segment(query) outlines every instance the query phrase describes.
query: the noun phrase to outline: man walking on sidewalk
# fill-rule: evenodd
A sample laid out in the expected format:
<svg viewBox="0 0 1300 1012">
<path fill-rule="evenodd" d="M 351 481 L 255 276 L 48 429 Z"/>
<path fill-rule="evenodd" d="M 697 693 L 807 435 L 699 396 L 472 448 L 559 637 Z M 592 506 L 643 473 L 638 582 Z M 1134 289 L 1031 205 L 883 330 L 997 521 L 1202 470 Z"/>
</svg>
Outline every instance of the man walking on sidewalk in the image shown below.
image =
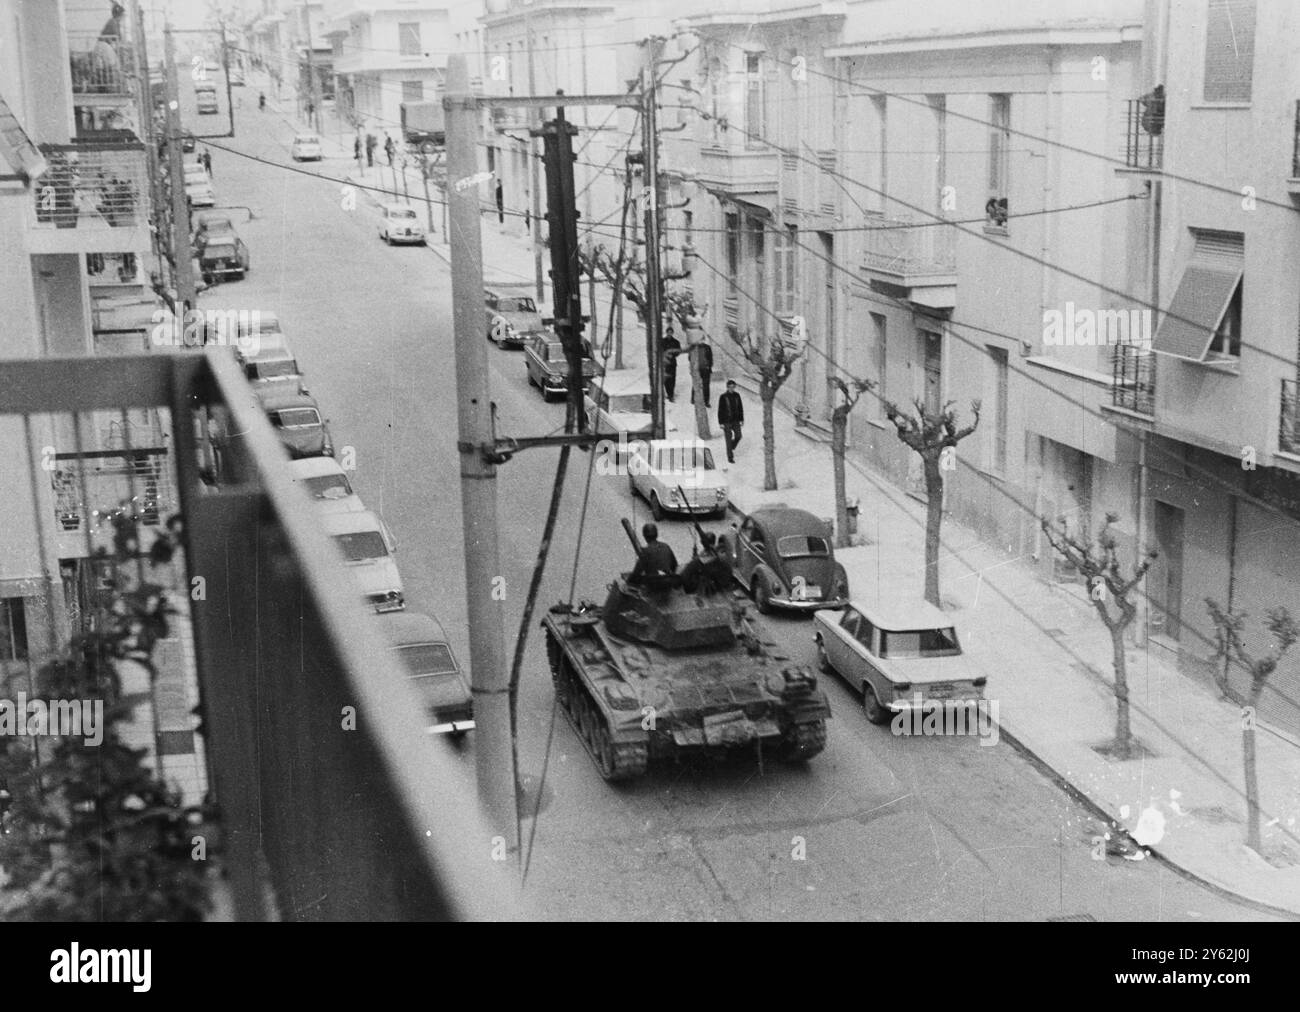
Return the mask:
<svg viewBox="0 0 1300 1012">
<path fill-rule="evenodd" d="M 735 380 L 728 380 L 725 393 L 719 398 L 718 421 L 723 431 L 728 461 L 735 463 L 734 452 L 741 440 L 744 417 L 743 403 L 736 389 Z"/>
<path fill-rule="evenodd" d="M 376 137 L 371 133 L 367 133 L 365 144 L 367 161 L 367 167 L 373 167 L 374 151 L 378 143 Z"/>
<path fill-rule="evenodd" d="M 210 150 L 205 148 L 200 157 L 200 161 L 204 168 L 210 178 L 212 177 L 211 158 Z"/>
<path fill-rule="evenodd" d="M 677 375 L 677 358 L 681 351 L 681 345 L 671 330 L 665 336 L 663 342 L 663 384 L 665 397 L 670 402 L 675 400 L 675 391 Z"/>
<path fill-rule="evenodd" d="M 386 139 L 384 147 L 388 160 L 389 167 L 392 167 L 394 158 L 395 144 L 390 134 Z"/>
<path fill-rule="evenodd" d="M 362 143 L 359 135 L 354 138 L 354 158 L 358 163 L 359 170 L 362 166 Z"/>
</svg>

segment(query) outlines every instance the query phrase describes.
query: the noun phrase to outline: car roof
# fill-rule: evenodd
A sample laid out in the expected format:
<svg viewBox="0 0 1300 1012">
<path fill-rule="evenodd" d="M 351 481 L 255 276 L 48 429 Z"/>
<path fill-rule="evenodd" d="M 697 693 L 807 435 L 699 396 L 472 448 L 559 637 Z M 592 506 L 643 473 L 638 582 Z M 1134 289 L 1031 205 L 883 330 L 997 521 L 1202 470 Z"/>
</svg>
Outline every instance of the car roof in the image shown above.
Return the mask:
<svg viewBox="0 0 1300 1012">
<path fill-rule="evenodd" d="M 267 412 L 293 408 L 315 408 L 319 413 L 319 406 L 314 397 L 297 391 L 288 391 L 282 392 L 276 391 L 260 397 L 261 407 Z M 267 384 L 272 386 L 291 385 L 289 384 Z"/>
<path fill-rule="evenodd" d="M 955 625 L 954 618 L 920 597 L 902 597 L 887 591 L 879 595 L 869 591 L 850 600 L 851 606 L 864 614 L 878 627 L 888 631 L 912 631 L 936 628 L 949 628 Z"/>
<path fill-rule="evenodd" d="M 446 644 L 448 640 L 444 628 L 436 618 L 421 613 L 405 610 L 385 613 L 376 613 L 374 617 L 383 629 L 394 647 L 420 643 L 437 642 Z"/>
<path fill-rule="evenodd" d="M 756 509 L 747 516 L 763 528 L 766 533 L 773 537 L 808 535 L 827 537 L 827 521 L 805 510 L 781 506 L 767 506 Z"/>
<path fill-rule="evenodd" d="M 258 330 L 258 348 L 256 354 L 244 356 L 246 361 L 256 361 L 270 359 L 290 358 L 294 357 L 281 331 L 266 331 Z M 253 334 L 252 330 L 245 331 L 241 329 L 240 333 Z"/>
<path fill-rule="evenodd" d="M 331 513 L 323 515 L 320 519 L 327 533 L 331 535 L 377 531 L 381 530 L 381 524 L 378 517 L 374 512 L 367 510 L 342 513 Z"/>
<path fill-rule="evenodd" d="M 603 391 L 613 396 L 625 394 L 648 394 L 651 390 L 648 374 L 640 370 L 609 370 L 601 376 L 594 377 L 591 382 L 593 388 L 598 387 Z"/>
<path fill-rule="evenodd" d="M 319 143 L 320 139 L 319 135 L 312 133 L 302 133 L 295 135 L 294 142 L 312 142 Z"/>
<path fill-rule="evenodd" d="M 294 478 L 313 477 L 324 475 L 346 474 L 343 468 L 333 457 L 317 457 L 303 458 L 290 461 L 289 466 Z"/>
</svg>

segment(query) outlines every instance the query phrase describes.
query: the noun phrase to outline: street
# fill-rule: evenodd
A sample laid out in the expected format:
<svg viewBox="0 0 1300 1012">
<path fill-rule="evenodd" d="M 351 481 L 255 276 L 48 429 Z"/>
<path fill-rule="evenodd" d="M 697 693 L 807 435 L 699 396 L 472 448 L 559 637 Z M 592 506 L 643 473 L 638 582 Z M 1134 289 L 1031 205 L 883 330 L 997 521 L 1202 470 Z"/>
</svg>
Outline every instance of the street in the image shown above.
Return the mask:
<svg viewBox="0 0 1300 1012">
<path fill-rule="evenodd" d="M 522 833 L 528 864 L 526 899 L 541 916 L 554 919 L 713 919 L 1034 920 L 1085 915 L 1097 920 L 1259 920 L 1262 913 L 1186 880 L 1154 860 L 1097 859 L 1098 820 L 1003 741 L 990 748 L 971 737 L 898 737 L 865 721 L 858 696 L 833 676 L 821 677 L 833 710 L 827 749 L 805 766 L 757 765 L 749 754 L 731 761 L 660 765 L 628 787 L 605 784 L 562 715 L 557 714 L 538 621 L 546 607 L 570 597 L 602 600 L 607 581 L 634 561 L 618 519 L 649 520 L 646 503 L 631 498 L 625 478 L 593 476 L 585 526 L 578 530 L 590 456 L 573 452 L 551 557 L 534 614 L 519 699 L 520 763 L 527 787 Z M 274 110 L 258 113 L 255 86 L 242 95 L 237 138 L 212 147 L 217 207 L 249 206 L 253 220 L 234 219 L 252 255 L 249 276 L 203 293 L 200 307 L 276 311 L 333 432 L 339 458 L 354 448 L 357 491 L 393 530 L 409 608 L 440 617 L 463 665 L 469 657 L 456 428 L 450 274 L 445 261 L 422 247 L 388 247 L 378 238 L 376 208 L 364 193 L 351 205 L 339 182 L 349 164 L 333 159 L 287 168 L 294 127 Z M 499 470 L 499 513 L 508 649 L 511 654 L 541 536 L 558 450 L 523 451 Z M 499 434 L 536 435 L 561 430 L 565 406 L 544 401 L 526 382 L 522 352 L 490 349 Z M 800 664 L 817 665 L 809 619 L 777 616 L 759 619 L 771 637 Z M 681 561 L 691 556 L 689 527 L 671 520 L 660 527 Z M 473 734 L 460 751 L 464 763 L 474 762 Z M 186 123 L 202 134 L 204 125 L 186 108 Z"/>
</svg>

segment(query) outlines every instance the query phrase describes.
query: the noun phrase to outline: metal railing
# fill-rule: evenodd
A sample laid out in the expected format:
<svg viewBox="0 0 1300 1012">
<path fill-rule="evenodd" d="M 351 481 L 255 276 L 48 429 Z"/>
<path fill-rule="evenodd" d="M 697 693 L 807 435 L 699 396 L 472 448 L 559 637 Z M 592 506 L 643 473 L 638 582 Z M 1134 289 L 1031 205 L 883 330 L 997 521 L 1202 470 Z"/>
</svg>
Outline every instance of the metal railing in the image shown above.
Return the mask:
<svg viewBox="0 0 1300 1012">
<path fill-rule="evenodd" d="M 479 816 L 471 769 L 451 750 L 426 736 L 416 695 L 318 523 L 313 506 L 286 474 L 284 451 L 253 400 L 228 348 L 204 352 L 0 362 L 0 415 L 21 416 L 29 437 L 9 449 L 25 458 L 33 488 L 21 494 L 30 502 L 37 484 L 49 480 L 41 446 L 72 430 L 82 460 L 88 418 L 143 408 L 166 410 L 173 436 L 170 447 L 184 527 L 185 570 L 204 592 L 190 595 L 204 731 L 222 834 L 220 855 L 239 920 L 406 920 L 513 917 L 521 912 L 504 863 L 491 861 L 493 837 Z"/>
<path fill-rule="evenodd" d="M 112 43 L 101 38 L 100 33 L 68 31 L 69 58 L 74 99 L 87 96 L 130 97 L 134 92 L 135 54 L 132 43 L 124 38 Z"/>
<path fill-rule="evenodd" d="M 1124 122 L 1125 133 L 1124 140 L 1125 159 L 1127 167 L 1137 169 L 1158 170 L 1162 168 L 1165 115 L 1165 101 L 1139 98 L 1127 101 Z"/>
<path fill-rule="evenodd" d="M 1155 355 L 1148 350 L 1133 346 L 1120 344 L 1115 347 L 1112 359 L 1112 406 L 1149 416 L 1154 415 L 1155 376 Z"/>
<path fill-rule="evenodd" d="M 1284 378 L 1281 382 L 1281 405 L 1279 425 L 1279 447 L 1282 451 L 1294 454 L 1300 454 L 1300 381 Z"/>
<path fill-rule="evenodd" d="M 866 232 L 864 259 L 868 267 L 886 272 L 906 275 L 951 274 L 956 270 L 956 261 L 953 230 L 949 225 L 931 222 L 927 224 L 908 218 L 873 217 L 870 228 Z"/>
<path fill-rule="evenodd" d="M 64 145 L 45 144 L 39 147 L 48 164 L 47 172 L 33 186 L 33 226 L 54 228 L 136 228 L 147 222 L 146 200 L 149 189 L 144 146 L 137 140 L 119 140 L 82 142 Z"/>
</svg>

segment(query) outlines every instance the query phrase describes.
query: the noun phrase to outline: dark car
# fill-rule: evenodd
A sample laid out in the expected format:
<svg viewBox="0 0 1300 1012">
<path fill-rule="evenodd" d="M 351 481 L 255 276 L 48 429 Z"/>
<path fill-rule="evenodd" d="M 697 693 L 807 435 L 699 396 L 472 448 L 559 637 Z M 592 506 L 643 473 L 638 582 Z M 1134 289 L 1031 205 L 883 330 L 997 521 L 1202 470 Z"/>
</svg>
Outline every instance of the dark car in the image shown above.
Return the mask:
<svg viewBox="0 0 1300 1012">
<path fill-rule="evenodd" d="M 211 236 L 236 234 L 232 220 L 225 212 L 208 212 L 196 212 L 194 216 L 194 232 L 191 240 L 196 254 L 199 246 L 204 239 Z"/>
<path fill-rule="evenodd" d="M 231 277 L 242 279 L 250 269 L 250 259 L 247 246 L 238 236 L 232 232 L 206 234 L 198 244 L 197 253 L 201 275 L 206 283 L 211 284 L 217 279 Z"/>
<path fill-rule="evenodd" d="M 376 619 L 384 628 L 393 652 L 397 655 L 415 687 L 423 704 L 427 733 L 432 734 L 448 733 L 455 738 L 474 728 L 473 703 L 469 685 L 450 648 L 445 632 L 436 619 L 420 613 L 403 611 L 380 614 Z"/>
<path fill-rule="evenodd" d="M 539 388 L 544 398 L 548 400 L 553 396 L 564 397 L 567 391 L 568 363 L 561 340 L 553 334 L 540 334 L 534 336 L 525 349 L 525 359 L 528 383 Z M 584 384 L 593 377 L 602 373 L 601 368 L 585 353 L 582 360 L 582 373 Z"/>
<path fill-rule="evenodd" d="M 322 417 L 315 398 L 295 390 L 285 391 L 271 389 L 259 394 L 260 403 L 277 434 L 293 459 L 317 456 L 334 456 L 334 447 L 327 423 Z M 271 384 L 272 388 L 291 384 Z"/>
<path fill-rule="evenodd" d="M 181 144 L 183 153 L 191 153 L 195 151 L 196 147 L 196 137 L 191 131 L 185 130 L 181 135 Z"/>
<path fill-rule="evenodd" d="M 754 511 L 722 538 L 724 556 L 731 561 L 734 576 L 752 595 L 760 611 L 766 613 L 776 608 L 804 611 L 843 607 L 849 597 L 846 571 L 835 561 L 829 522 L 802 510 L 781 506 L 767 506 Z"/>
<path fill-rule="evenodd" d="M 485 288 L 486 336 L 500 347 L 522 347 L 535 335 L 548 333 L 531 295 L 525 293 L 531 286 Z"/>
</svg>

